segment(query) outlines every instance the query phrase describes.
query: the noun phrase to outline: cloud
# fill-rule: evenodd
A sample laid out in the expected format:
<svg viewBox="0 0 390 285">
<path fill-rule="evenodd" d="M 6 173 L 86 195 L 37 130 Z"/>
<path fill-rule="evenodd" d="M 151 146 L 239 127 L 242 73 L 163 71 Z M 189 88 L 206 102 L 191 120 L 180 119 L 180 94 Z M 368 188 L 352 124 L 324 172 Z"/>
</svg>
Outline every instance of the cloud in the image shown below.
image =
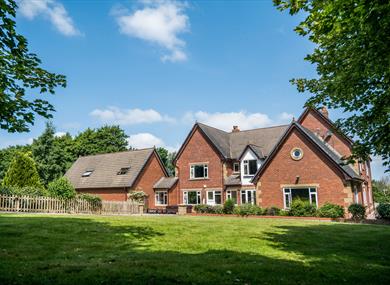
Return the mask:
<svg viewBox="0 0 390 285">
<path fill-rule="evenodd" d="M 175 147 L 169 146 L 167 146 L 164 141 L 160 138 L 150 133 L 140 133 L 136 134 L 130 135 L 128 139 L 127 139 L 129 147 L 131 146 L 132 147 L 138 149 L 153 147 L 162 147 L 166 148 L 169 152 L 173 152 L 178 150 L 180 146 L 179 145 L 173 146 Z"/>
<path fill-rule="evenodd" d="M 43 16 L 49 20 L 55 27 L 58 31 L 64 35 L 69 36 L 76 36 L 81 34 L 75 26 L 72 19 L 63 5 L 55 0 L 20 0 L 18 4 L 19 6 L 19 12 L 25 17 L 30 20 L 31 20 L 38 16 Z"/>
<path fill-rule="evenodd" d="M 142 1 L 142 8 L 131 12 L 121 7 L 117 7 L 113 9 L 112 14 L 115 17 L 118 24 L 120 33 L 152 43 L 164 48 L 168 52 L 161 57 L 162 61 L 178 62 L 187 60 L 187 55 L 184 50 L 186 43 L 178 35 L 189 31 L 189 18 L 185 13 L 186 4 L 171 0 L 161 0 L 159 1 Z"/>
<path fill-rule="evenodd" d="M 279 121 L 282 122 L 286 123 L 290 123 L 294 116 L 293 114 L 285 112 L 282 112 L 278 117 Z"/>
<path fill-rule="evenodd" d="M 66 132 L 57 132 L 53 135 L 56 137 L 61 137 L 66 135 Z"/>
<path fill-rule="evenodd" d="M 227 131 L 231 131 L 233 125 L 237 125 L 242 130 L 271 126 L 273 122 L 266 114 L 258 113 L 249 113 L 245 111 L 221 113 L 222 112 L 210 113 L 202 111 L 194 112 L 189 112 L 185 115 L 183 119 L 184 121 L 193 123 L 194 121 L 198 121 L 211 126 Z"/>
<path fill-rule="evenodd" d="M 172 123 L 176 121 L 174 119 L 166 115 L 162 115 L 158 112 L 152 109 L 143 110 L 139 109 L 122 109 L 115 107 L 109 107 L 106 109 L 96 109 L 91 112 L 90 115 L 96 118 L 105 123 L 108 123 L 122 125 L 132 125 L 145 123 L 168 122 Z"/>
</svg>

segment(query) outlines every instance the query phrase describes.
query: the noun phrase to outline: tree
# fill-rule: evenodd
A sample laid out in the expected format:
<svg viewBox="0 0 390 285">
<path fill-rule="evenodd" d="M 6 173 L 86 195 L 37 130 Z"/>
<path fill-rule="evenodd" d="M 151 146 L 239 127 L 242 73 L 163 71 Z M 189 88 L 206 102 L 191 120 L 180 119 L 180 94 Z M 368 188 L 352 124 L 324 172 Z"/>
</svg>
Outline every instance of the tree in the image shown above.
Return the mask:
<svg viewBox="0 0 390 285">
<path fill-rule="evenodd" d="M 29 130 L 29 125 L 33 125 L 36 115 L 51 119 L 54 108 L 48 101 L 40 99 L 29 99 L 37 96 L 36 93 L 43 94 L 47 93 L 54 94 L 56 87 L 66 87 L 66 80 L 65 76 L 51 73 L 40 67 L 41 62 L 37 55 L 29 52 L 26 38 L 16 32 L 16 24 L 15 19 L 17 6 L 14 0 L 0 0 L 0 128 L 4 129 L 10 132 L 25 132 Z"/>
<path fill-rule="evenodd" d="M 380 181 L 374 180 L 372 182 L 372 189 L 375 203 L 390 203 L 390 177 L 385 177 L 379 180 Z"/>
<path fill-rule="evenodd" d="M 81 156 L 97 154 L 102 153 L 109 153 L 128 150 L 127 136 L 124 131 L 118 126 L 104 126 L 97 129 L 88 129 L 78 135 L 75 139 L 75 151 L 76 157 Z"/>
<path fill-rule="evenodd" d="M 37 168 L 42 181 L 46 187 L 50 181 L 52 181 L 63 176 L 68 168 L 69 168 L 76 158 L 73 152 L 73 139 L 69 134 L 59 137 L 55 137 L 55 128 L 51 122 L 48 122 L 44 131 L 38 138 L 34 140 L 31 147 L 34 160 L 37 164 Z"/>
<path fill-rule="evenodd" d="M 162 147 L 160 147 L 156 149 L 162 161 L 170 176 L 174 175 L 174 169 L 173 160 L 175 156 L 175 152 L 171 153 L 166 149 Z"/>
<path fill-rule="evenodd" d="M 61 177 L 55 180 L 54 180 L 48 184 L 48 192 L 50 196 L 63 198 L 66 199 L 71 199 L 75 197 L 76 196 L 76 192 L 74 187 L 66 177 Z"/>
<path fill-rule="evenodd" d="M 349 160 L 351 162 L 356 159 L 366 161 L 370 154 L 381 156 L 389 172 L 390 168 L 390 54 L 389 50 L 390 36 L 390 2 L 386 0 L 273 0 L 279 10 L 289 10 L 291 16 L 300 12 L 306 17 L 295 29 L 298 34 L 309 38 L 316 46 L 313 52 L 304 59 L 316 65 L 318 78 L 312 79 L 299 78 L 291 80 L 297 87 L 300 92 L 308 91 L 313 94 L 306 103 L 309 106 L 319 107 L 323 105 L 332 108 L 339 108 L 345 113 L 351 115 L 336 121 L 337 125 L 346 133 L 357 140 L 353 147 L 353 153 Z"/>
<path fill-rule="evenodd" d="M 2 186 L 26 187 L 30 187 L 43 188 L 34 160 L 31 158 L 30 153 L 15 152 L 14 158 L 9 167 L 2 182 Z"/>
<path fill-rule="evenodd" d="M 5 174 L 9 167 L 13 159 L 16 152 L 27 152 L 31 151 L 31 147 L 30 145 L 26 145 L 22 146 L 16 145 L 18 146 L 11 146 L 0 150 L 0 181 L 4 178 Z"/>
</svg>

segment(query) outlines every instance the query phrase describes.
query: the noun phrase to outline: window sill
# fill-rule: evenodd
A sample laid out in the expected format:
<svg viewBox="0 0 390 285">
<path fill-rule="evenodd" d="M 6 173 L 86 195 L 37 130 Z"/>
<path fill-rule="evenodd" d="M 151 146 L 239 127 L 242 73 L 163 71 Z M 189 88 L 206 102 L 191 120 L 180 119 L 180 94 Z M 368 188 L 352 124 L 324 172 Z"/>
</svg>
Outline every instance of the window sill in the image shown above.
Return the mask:
<svg viewBox="0 0 390 285">
<path fill-rule="evenodd" d="M 209 180 L 209 178 L 190 178 L 189 181 L 194 181 L 205 180 Z"/>
</svg>

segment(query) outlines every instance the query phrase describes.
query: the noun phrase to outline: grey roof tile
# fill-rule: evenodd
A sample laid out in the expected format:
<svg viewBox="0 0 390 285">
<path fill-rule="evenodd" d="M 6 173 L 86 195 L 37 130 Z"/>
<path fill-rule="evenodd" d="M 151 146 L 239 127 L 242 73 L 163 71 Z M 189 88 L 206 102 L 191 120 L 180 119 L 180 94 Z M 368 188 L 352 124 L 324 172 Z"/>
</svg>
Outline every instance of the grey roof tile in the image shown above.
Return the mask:
<svg viewBox="0 0 390 285">
<path fill-rule="evenodd" d="M 170 189 L 175 185 L 178 180 L 178 177 L 163 177 L 158 181 L 157 181 L 153 187 L 155 189 Z"/>
<path fill-rule="evenodd" d="M 234 174 L 232 175 L 231 175 L 225 178 L 224 184 L 227 186 L 232 186 L 239 185 L 243 184 L 241 182 L 240 175 L 238 174 Z"/>
</svg>

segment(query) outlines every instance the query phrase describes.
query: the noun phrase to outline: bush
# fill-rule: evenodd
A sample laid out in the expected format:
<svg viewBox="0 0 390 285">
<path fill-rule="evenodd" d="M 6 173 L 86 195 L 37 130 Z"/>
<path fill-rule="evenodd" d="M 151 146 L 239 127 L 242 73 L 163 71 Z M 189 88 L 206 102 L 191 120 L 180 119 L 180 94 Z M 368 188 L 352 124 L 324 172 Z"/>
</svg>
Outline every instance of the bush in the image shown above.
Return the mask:
<svg viewBox="0 0 390 285">
<path fill-rule="evenodd" d="M 235 207 L 234 202 L 232 199 L 227 199 L 224 204 L 223 208 L 223 212 L 226 214 L 233 214 L 234 208 Z"/>
<path fill-rule="evenodd" d="M 278 214 L 280 216 L 290 216 L 289 210 L 287 210 L 281 209 Z"/>
<path fill-rule="evenodd" d="M 262 208 L 256 205 L 248 204 L 243 204 L 234 208 L 234 214 L 241 215 L 241 216 L 256 215 L 262 215 L 263 213 L 263 212 Z"/>
<path fill-rule="evenodd" d="M 360 220 L 365 218 L 365 214 L 366 209 L 365 206 L 361 205 L 362 204 L 358 204 L 354 203 L 356 204 L 351 204 L 348 208 L 348 212 L 352 215 L 352 219 L 357 220 L 355 221 Z"/>
<path fill-rule="evenodd" d="M 96 207 L 100 207 L 102 204 L 102 199 L 98 196 L 93 195 L 84 193 L 80 193 L 82 194 L 77 195 L 77 198 L 85 200 L 90 203 L 96 206 Z"/>
<path fill-rule="evenodd" d="M 297 198 L 292 201 L 291 207 L 289 212 L 290 216 L 315 216 L 316 214 L 316 207 L 313 205 L 308 201 L 304 201 L 298 198 Z"/>
<path fill-rule="evenodd" d="M 71 199 L 75 197 L 77 193 L 76 192 L 73 186 L 66 177 L 62 177 L 53 181 L 48 184 L 48 191 L 50 196 L 55 197 L 67 199 Z"/>
<path fill-rule="evenodd" d="M 200 205 L 196 205 L 195 204 L 194 209 L 197 213 L 206 213 L 206 207 L 209 205 L 202 204 L 198 204 Z"/>
<path fill-rule="evenodd" d="M 279 215 L 281 210 L 277 207 L 273 206 L 266 208 L 264 212 L 264 215 L 273 216 L 277 216 Z"/>
<path fill-rule="evenodd" d="M 47 196 L 48 192 L 44 189 L 39 187 L 25 186 L 26 187 L 7 186 L 0 186 L 0 194 L 5 195 L 15 195 L 20 196 L 24 195 L 29 196 Z"/>
<path fill-rule="evenodd" d="M 198 204 L 200 205 L 195 205 L 194 210 L 198 213 L 216 214 L 223 214 L 223 206 L 219 205 L 211 206 L 213 205 L 202 204 Z"/>
<path fill-rule="evenodd" d="M 377 207 L 377 211 L 380 218 L 385 219 L 390 219 L 390 203 L 382 203 Z"/>
<path fill-rule="evenodd" d="M 141 191 L 133 191 L 127 194 L 129 199 L 139 203 L 144 203 L 145 199 L 148 195 L 145 192 Z"/>
<path fill-rule="evenodd" d="M 344 210 L 342 206 L 334 204 L 329 203 L 325 203 L 323 206 L 318 209 L 317 214 L 319 217 L 336 218 L 340 218 L 344 217 Z"/>
</svg>

